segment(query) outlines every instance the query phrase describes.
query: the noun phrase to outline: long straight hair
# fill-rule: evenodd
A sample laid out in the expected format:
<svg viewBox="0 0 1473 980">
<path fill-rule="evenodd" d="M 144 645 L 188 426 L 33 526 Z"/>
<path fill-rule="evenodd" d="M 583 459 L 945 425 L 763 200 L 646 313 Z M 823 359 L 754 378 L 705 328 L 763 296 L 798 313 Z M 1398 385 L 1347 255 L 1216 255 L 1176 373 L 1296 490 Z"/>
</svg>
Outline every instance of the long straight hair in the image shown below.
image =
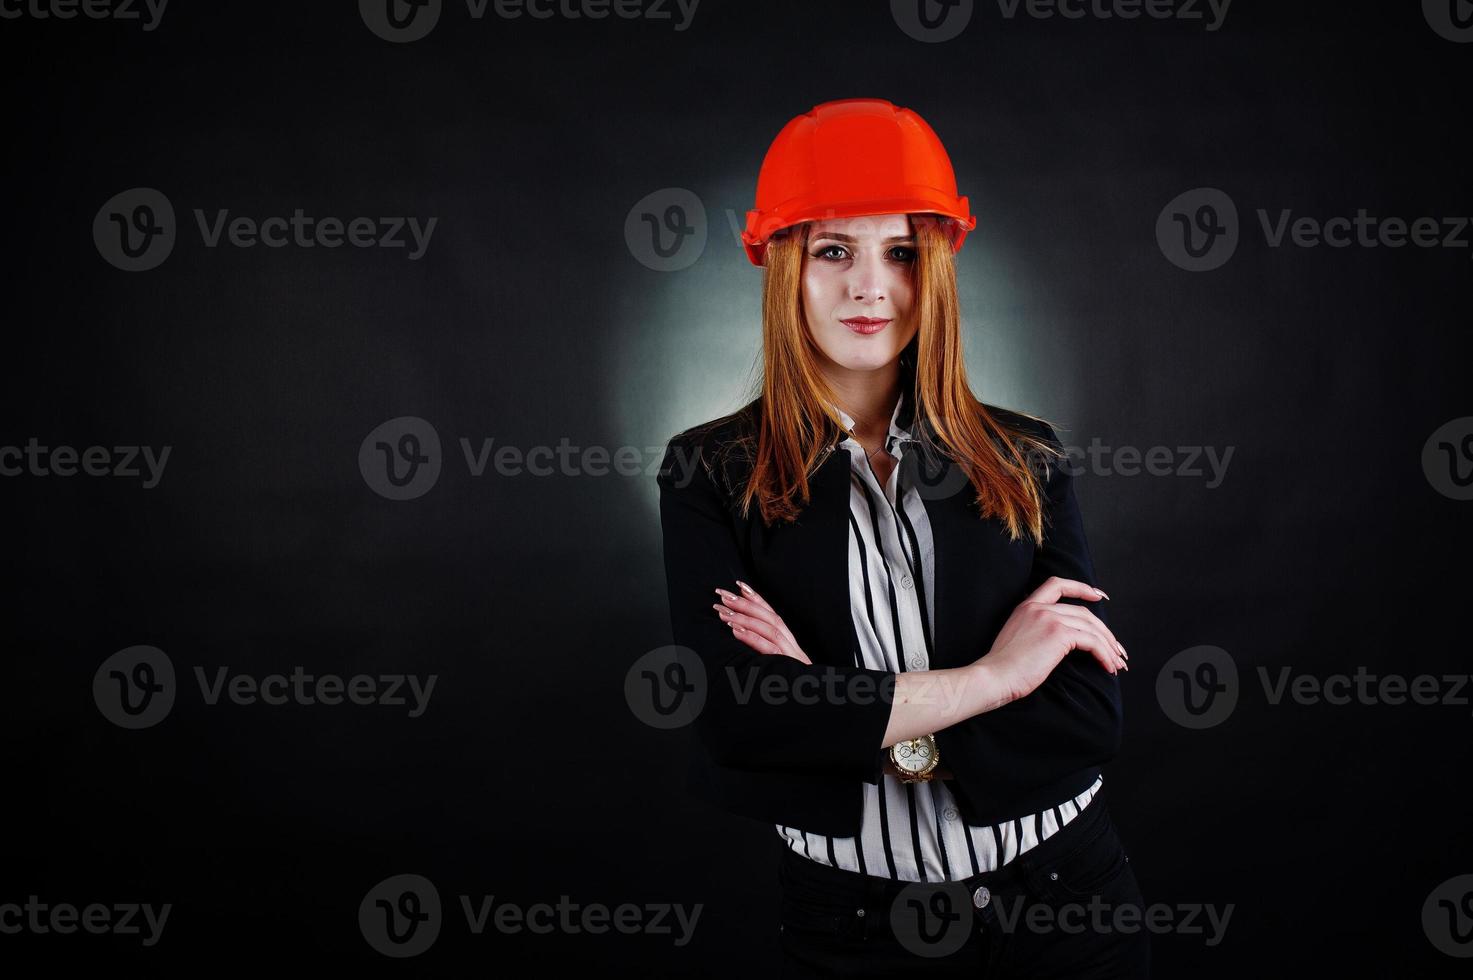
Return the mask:
<svg viewBox="0 0 1473 980">
<path fill-rule="evenodd" d="M 1026 533 L 1042 544 L 1044 504 L 1038 463 L 1062 453 L 1036 436 L 1003 422 L 972 394 L 966 375 L 960 337 L 960 317 L 954 255 L 950 240 L 933 215 L 911 215 L 918 250 L 914 264 L 917 334 L 901 355 L 901 384 L 910 387 L 916 433 L 926 451 L 939 453 L 963 469 L 975 491 L 981 518 L 999 517 L 1015 542 Z M 763 289 L 763 347 L 762 402 L 752 469 L 740 499 L 744 516 L 755 500 L 764 524 L 795 520 L 810 499 L 809 481 L 830 442 L 844 431 L 839 417 L 828 406 L 836 397 L 819 367 L 821 354 L 803 320 L 800 283 L 812 223 L 805 222 L 774 238 L 766 247 Z"/>
</svg>

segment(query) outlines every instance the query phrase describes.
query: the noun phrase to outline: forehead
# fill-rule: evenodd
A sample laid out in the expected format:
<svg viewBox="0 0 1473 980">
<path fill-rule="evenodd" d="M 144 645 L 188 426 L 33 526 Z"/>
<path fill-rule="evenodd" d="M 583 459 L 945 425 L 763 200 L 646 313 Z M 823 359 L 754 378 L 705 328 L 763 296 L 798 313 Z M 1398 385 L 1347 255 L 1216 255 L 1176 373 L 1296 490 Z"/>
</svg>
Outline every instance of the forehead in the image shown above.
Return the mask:
<svg viewBox="0 0 1473 980">
<path fill-rule="evenodd" d="M 846 218 L 831 218 L 815 221 L 809 236 L 815 238 L 826 233 L 836 233 L 851 236 L 859 239 L 901 236 L 912 234 L 910 215 L 902 214 L 869 215 Z"/>
</svg>

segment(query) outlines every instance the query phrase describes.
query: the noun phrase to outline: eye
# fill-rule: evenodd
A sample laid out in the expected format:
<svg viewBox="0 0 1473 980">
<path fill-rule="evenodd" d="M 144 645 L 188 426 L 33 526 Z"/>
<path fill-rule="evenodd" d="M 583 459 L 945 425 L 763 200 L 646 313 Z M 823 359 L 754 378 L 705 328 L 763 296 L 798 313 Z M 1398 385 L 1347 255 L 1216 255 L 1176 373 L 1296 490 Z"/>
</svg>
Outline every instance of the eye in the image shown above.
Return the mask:
<svg viewBox="0 0 1473 980">
<path fill-rule="evenodd" d="M 823 259 L 829 261 L 841 261 L 849 257 L 848 250 L 843 246 L 831 243 L 818 249 L 811 253 L 812 257 Z M 909 263 L 914 261 L 917 255 L 916 249 L 910 246 L 898 245 L 890 248 L 887 253 L 892 260 L 904 263 Z"/>
</svg>

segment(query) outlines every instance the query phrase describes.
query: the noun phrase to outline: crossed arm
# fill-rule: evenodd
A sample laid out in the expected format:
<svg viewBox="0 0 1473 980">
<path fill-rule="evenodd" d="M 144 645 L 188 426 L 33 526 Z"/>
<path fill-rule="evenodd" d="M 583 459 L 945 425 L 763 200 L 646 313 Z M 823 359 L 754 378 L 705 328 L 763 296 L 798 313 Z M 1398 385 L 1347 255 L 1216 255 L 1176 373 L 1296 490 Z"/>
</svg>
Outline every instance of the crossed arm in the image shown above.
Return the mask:
<svg viewBox="0 0 1473 980">
<path fill-rule="evenodd" d="M 1041 747 L 1041 758 L 1052 771 L 1069 772 L 1111 756 L 1118 745 L 1120 717 L 1117 671 L 1126 667 L 1126 654 L 1097 610 L 1079 605 L 1105 596 L 1091 584 L 1093 575 L 1069 475 L 1056 467 L 1046 486 L 1049 532 L 1035 562 L 1033 591 L 1013 612 L 989 651 L 965 667 L 893 673 L 865 668 L 814 665 L 772 607 L 740 584 L 752 574 L 744 565 L 718 490 L 697 456 L 699 449 L 678 437 L 671 441 L 658 478 L 670 614 L 675 642 L 696 652 L 707 670 L 707 701 L 694 726 L 711 757 L 720 764 L 746 769 L 816 769 L 849 773 L 876 783 L 886 766 L 882 749 L 902 739 L 955 728 L 968 746 L 959 761 L 984 780 L 993 766 L 1001 778 L 1020 738 Z M 870 698 L 820 698 L 807 702 L 737 697 L 737 691 L 772 681 L 789 692 L 801 678 L 841 682 L 827 690 L 872 691 Z M 730 582 L 744 593 L 711 601 Z"/>
</svg>

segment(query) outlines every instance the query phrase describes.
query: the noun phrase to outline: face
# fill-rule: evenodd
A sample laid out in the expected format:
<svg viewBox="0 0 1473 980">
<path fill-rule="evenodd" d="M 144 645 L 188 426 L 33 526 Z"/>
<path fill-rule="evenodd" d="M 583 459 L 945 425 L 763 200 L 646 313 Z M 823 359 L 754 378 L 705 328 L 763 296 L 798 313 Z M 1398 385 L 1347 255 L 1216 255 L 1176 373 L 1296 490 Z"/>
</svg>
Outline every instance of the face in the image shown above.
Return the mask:
<svg viewBox="0 0 1473 980">
<path fill-rule="evenodd" d="M 903 213 L 816 221 L 811 229 L 802 267 L 802 310 L 815 342 L 830 363 L 830 370 L 864 372 L 880 368 L 896 360 L 918 330 L 914 309 L 916 245 L 910 218 Z"/>
</svg>

